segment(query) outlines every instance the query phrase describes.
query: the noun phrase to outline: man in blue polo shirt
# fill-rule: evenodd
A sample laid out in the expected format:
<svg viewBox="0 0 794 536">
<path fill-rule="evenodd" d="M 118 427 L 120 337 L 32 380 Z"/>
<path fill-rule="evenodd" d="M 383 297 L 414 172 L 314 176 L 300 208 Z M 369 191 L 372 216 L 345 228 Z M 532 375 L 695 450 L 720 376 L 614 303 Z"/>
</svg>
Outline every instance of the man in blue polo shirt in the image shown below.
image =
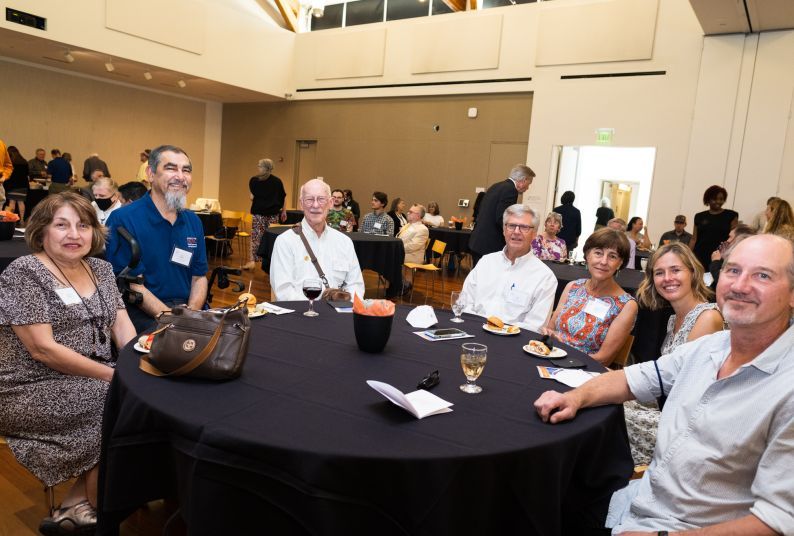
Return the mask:
<svg viewBox="0 0 794 536">
<path fill-rule="evenodd" d="M 61 192 L 69 189 L 71 185 L 72 170 L 69 162 L 64 159 L 58 149 L 53 149 L 52 153 L 55 157 L 47 165 L 47 173 L 51 180 L 49 191 L 52 194 Z"/>
<path fill-rule="evenodd" d="M 118 227 L 125 227 L 139 244 L 141 249 L 141 261 L 131 274 L 144 274 L 144 286 L 132 285 L 133 290 L 143 293 L 143 304 L 128 307 L 129 315 L 139 332 L 151 325 L 154 316 L 178 304 L 186 304 L 193 309 L 201 309 L 204 305 L 208 288 L 205 275 L 208 269 L 202 224 L 196 215 L 185 209 L 187 195 L 192 183 L 192 165 L 186 153 L 178 147 L 164 145 L 152 150 L 146 172 L 152 185 L 151 191 L 139 200 L 114 211 L 107 221 L 108 235 L 106 257 L 117 274 L 129 263 L 131 252 L 128 242 L 118 234 Z"/>
</svg>

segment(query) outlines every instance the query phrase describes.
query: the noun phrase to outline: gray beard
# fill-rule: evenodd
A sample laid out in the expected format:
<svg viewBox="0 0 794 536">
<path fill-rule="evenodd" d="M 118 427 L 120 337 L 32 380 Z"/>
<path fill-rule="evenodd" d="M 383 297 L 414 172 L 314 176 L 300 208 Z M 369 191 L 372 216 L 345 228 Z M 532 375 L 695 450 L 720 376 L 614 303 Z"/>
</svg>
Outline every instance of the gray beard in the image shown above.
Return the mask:
<svg viewBox="0 0 794 536">
<path fill-rule="evenodd" d="M 168 208 L 172 210 L 179 211 L 184 210 L 186 206 L 186 193 L 181 193 L 175 192 L 168 190 L 165 194 L 165 201 Z"/>
</svg>

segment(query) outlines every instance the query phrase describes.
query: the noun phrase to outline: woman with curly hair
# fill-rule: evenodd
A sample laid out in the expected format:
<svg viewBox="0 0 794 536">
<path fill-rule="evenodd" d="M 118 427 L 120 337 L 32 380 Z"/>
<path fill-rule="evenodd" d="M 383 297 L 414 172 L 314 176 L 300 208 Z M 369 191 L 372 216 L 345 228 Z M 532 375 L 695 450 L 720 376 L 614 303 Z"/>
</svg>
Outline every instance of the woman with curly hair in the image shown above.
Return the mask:
<svg viewBox="0 0 794 536">
<path fill-rule="evenodd" d="M 721 186 L 713 185 L 704 192 L 703 199 L 703 204 L 708 205 L 709 209 L 695 214 L 693 236 L 689 244 L 698 260 L 702 266 L 708 266 L 712 252 L 716 250 L 720 244 L 728 239 L 728 234 L 738 223 L 738 213 L 732 210 L 722 208 L 727 198 L 727 191 Z"/>
</svg>

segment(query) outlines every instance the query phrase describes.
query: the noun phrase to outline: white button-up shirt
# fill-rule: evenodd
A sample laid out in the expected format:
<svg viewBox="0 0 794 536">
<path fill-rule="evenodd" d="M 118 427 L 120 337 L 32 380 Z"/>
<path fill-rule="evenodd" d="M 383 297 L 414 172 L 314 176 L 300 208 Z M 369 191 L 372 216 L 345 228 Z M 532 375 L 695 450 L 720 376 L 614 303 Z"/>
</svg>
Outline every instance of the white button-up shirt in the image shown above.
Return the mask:
<svg viewBox="0 0 794 536">
<path fill-rule="evenodd" d="M 511 263 L 503 250 L 483 256 L 465 280 L 460 297 L 465 300 L 465 312 L 485 317 L 496 316 L 507 323 L 538 332 L 546 323 L 551 313 L 558 281 L 551 269 L 530 252 Z"/>
<path fill-rule="evenodd" d="M 340 288 L 344 282 L 344 289 L 352 294 L 357 294 L 360 298 L 364 297 L 365 285 L 352 240 L 345 234 L 326 225 L 320 237 L 303 219 L 301 223 L 302 230 L 312 249 L 332 288 Z M 299 235 L 290 229 L 280 234 L 275 241 L 271 260 L 270 280 L 275 300 L 282 301 L 306 300 L 302 290 L 302 283 L 304 279 L 320 277 Z"/>
<path fill-rule="evenodd" d="M 613 495 L 607 522 L 615 534 L 625 531 L 687 530 L 719 523 L 753 514 L 778 533 L 793 535 L 794 529 L 794 326 L 790 328 L 753 361 L 742 366 L 732 375 L 718 380 L 716 375 L 730 352 L 730 332 L 720 332 L 683 345 L 657 360 L 665 390 L 669 395 L 661 416 L 653 460 L 643 478 Z M 653 361 L 625 368 L 630 390 L 641 401 L 651 401 L 661 393 Z"/>
</svg>

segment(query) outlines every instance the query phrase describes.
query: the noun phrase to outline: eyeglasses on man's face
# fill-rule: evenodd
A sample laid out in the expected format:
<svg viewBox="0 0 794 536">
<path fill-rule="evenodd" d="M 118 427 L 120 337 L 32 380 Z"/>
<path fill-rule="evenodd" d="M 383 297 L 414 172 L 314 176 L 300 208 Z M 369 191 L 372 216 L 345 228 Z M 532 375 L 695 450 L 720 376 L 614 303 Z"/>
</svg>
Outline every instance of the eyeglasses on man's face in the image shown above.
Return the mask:
<svg viewBox="0 0 794 536">
<path fill-rule="evenodd" d="M 525 224 L 521 224 L 509 223 L 504 225 L 506 229 L 511 232 L 519 231 L 525 234 L 535 227 Z"/>
<path fill-rule="evenodd" d="M 323 196 L 318 196 L 314 197 L 306 197 L 300 198 L 304 206 L 311 206 L 315 204 L 315 203 L 319 206 L 325 206 L 329 201 L 329 197 Z"/>
</svg>

